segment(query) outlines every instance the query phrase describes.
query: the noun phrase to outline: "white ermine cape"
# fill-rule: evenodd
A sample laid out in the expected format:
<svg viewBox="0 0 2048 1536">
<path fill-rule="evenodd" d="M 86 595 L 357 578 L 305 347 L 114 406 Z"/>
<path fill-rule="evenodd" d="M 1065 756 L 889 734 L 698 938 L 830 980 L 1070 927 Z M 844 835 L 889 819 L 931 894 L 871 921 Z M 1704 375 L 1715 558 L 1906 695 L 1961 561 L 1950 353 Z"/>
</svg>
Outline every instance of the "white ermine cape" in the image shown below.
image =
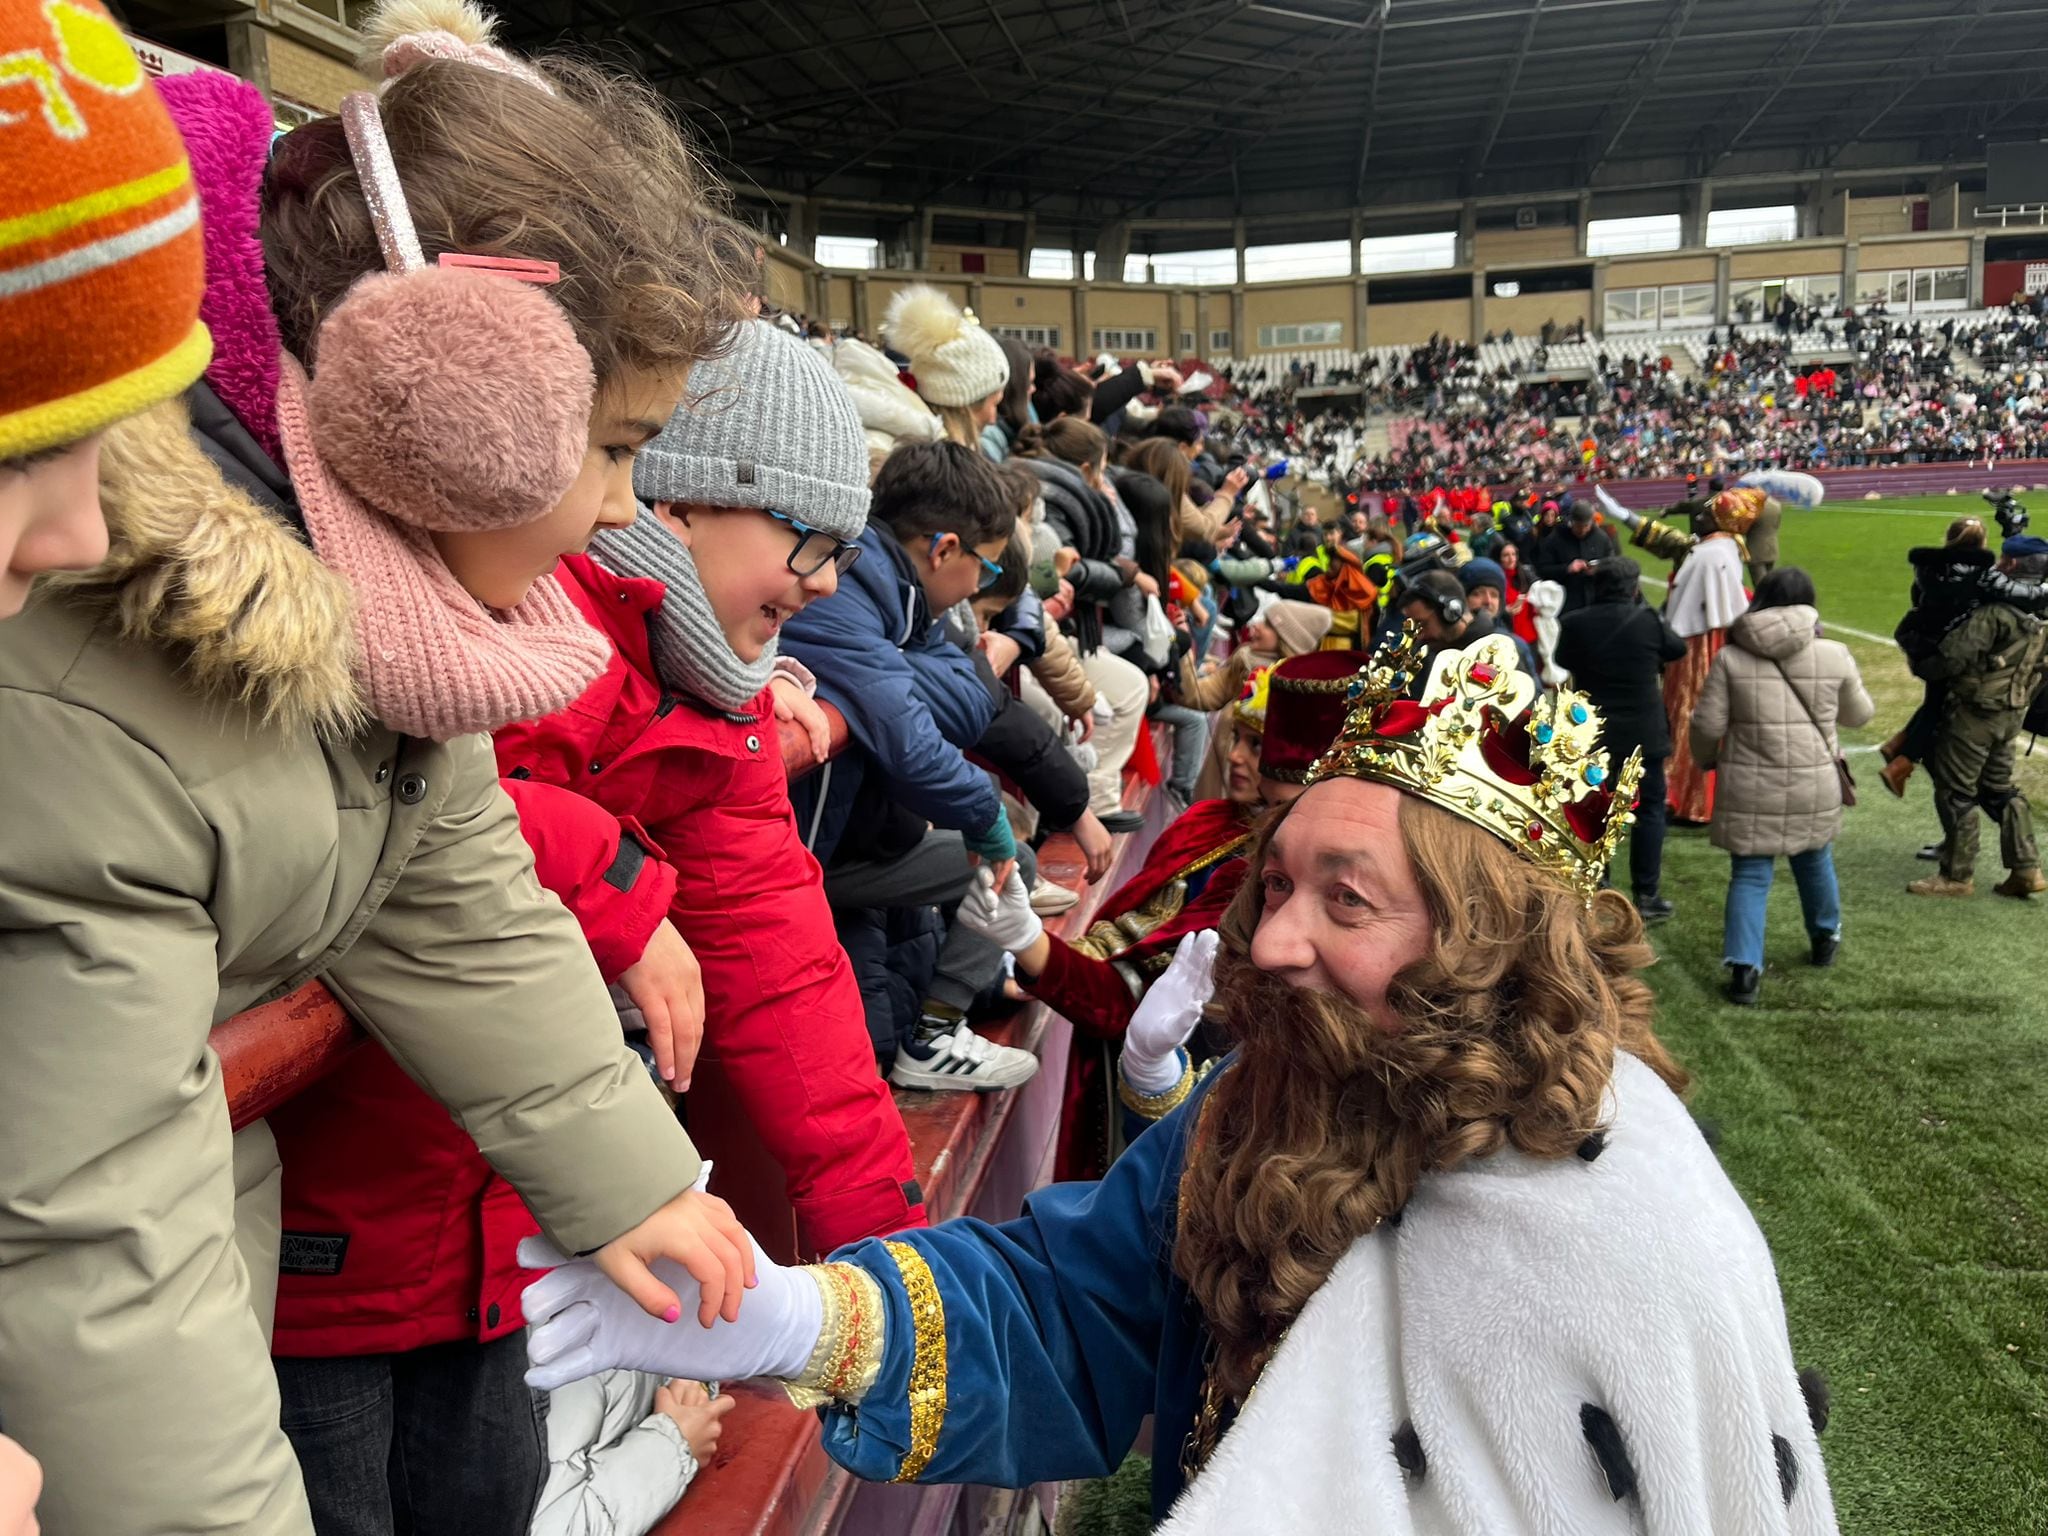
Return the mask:
<svg viewBox="0 0 2048 1536">
<path fill-rule="evenodd" d="M 1161 1536 L 1333 1536 L 1830 1536 L 1836 1529 L 1824 1466 L 1791 1349 L 1772 1261 L 1761 1233 L 1679 1099 L 1639 1060 L 1617 1057 L 1604 1131 L 1573 1157 L 1539 1161 L 1510 1150 L 1422 1180 L 1400 1220 L 1358 1241 L 1303 1309 L 1215 1454 L 1161 1526 Z"/>
</svg>

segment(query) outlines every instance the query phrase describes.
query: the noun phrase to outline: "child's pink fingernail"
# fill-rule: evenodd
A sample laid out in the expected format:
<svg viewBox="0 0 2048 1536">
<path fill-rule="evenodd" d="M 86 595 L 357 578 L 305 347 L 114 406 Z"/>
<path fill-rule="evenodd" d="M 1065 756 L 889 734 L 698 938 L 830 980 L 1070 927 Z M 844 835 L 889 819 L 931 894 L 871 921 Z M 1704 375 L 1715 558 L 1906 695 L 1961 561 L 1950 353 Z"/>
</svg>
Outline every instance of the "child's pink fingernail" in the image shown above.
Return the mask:
<svg viewBox="0 0 2048 1536">
<path fill-rule="evenodd" d="M 679 1321 L 681 1314 L 679 1305 L 672 1303 L 665 1310 L 662 1315 L 665 1322 L 673 1325 Z"/>
<path fill-rule="evenodd" d="M 759 1283 L 758 1277 L 746 1281 L 746 1289 L 752 1289 L 757 1288 Z"/>
</svg>

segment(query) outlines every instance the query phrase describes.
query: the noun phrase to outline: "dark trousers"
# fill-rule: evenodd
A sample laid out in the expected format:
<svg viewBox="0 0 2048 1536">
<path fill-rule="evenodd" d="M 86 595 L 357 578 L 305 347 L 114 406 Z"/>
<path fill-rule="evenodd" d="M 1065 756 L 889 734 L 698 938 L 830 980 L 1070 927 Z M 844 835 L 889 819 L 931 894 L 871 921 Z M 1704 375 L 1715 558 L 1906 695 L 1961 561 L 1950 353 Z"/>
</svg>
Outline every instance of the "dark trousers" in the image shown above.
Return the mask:
<svg viewBox="0 0 2048 1536">
<path fill-rule="evenodd" d="M 545 1400 L 524 1385 L 525 1337 L 523 1331 L 486 1344 L 457 1342 L 397 1353 L 348 1357 L 275 1359 L 282 1400 L 282 1424 L 301 1466 L 318 1536 L 526 1536 L 547 1469 L 544 1426 Z"/>
<path fill-rule="evenodd" d="M 1629 853 L 1632 893 L 1639 898 L 1654 896 L 1660 892 L 1662 855 L 1668 816 L 1665 758 L 1660 756 L 1644 760 L 1635 822 L 1631 830 Z"/>
</svg>

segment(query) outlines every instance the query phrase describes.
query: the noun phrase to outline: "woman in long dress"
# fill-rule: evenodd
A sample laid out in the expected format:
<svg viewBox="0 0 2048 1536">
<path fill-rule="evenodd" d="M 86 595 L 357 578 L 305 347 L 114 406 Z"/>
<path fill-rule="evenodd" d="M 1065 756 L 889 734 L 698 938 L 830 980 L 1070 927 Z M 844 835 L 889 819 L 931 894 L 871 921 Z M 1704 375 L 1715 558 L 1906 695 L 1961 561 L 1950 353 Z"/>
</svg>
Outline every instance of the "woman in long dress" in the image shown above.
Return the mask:
<svg viewBox="0 0 2048 1536">
<path fill-rule="evenodd" d="M 1672 576 L 1665 613 L 1673 629 L 1687 643 L 1685 656 L 1665 669 L 1663 686 L 1673 750 L 1666 766 L 1667 798 L 1673 819 L 1701 825 L 1711 820 L 1713 807 L 1713 770 L 1700 765 L 1689 747 L 1689 725 L 1714 660 L 1726 643 L 1728 628 L 1747 610 L 1749 598 L 1743 584 L 1746 552 L 1740 535 L 1753 524 L 1765 500 L 1762 490 L 1735 488 L 1718 493 L 1708 504 L 1706 517 L 1695 527 L 1700 539 Z"/>
</svg>

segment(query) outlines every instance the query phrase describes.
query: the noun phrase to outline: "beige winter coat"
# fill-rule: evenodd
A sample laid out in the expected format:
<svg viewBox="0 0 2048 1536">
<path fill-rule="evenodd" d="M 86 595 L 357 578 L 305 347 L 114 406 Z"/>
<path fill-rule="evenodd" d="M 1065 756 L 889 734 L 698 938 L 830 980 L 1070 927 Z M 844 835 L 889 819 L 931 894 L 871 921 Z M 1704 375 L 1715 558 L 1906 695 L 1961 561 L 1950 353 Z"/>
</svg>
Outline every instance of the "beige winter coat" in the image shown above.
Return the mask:
<svg viewBox="0 0 2048 1536">
<path fill-rule="evenodd" d="M 1093 709 L 1097 696 L 1095 685 L 1088 677 L 1070 641 L 1054 624 L 1048 622 L 1045 631 L 1046 644 L 1042 657 L 1027 664 L 1029 671 L 1067 719 L 1084 720 Z"/>
<path fill-rule="evenodd" d="M 312 1527 L 236 1234 L 236 1152 L 210 1026 L 317 976 L 462 1124 L 565 1251 L 601 1246 L 689 1186 L 699 1167 L 692 1148 L 630 1050 L 575 922 L 539 885 L 484 737 L 436 746 L 362 721 L 349 671 L 349 592 L 282 523 L 221 481 L 173 402 L 108 434 L 103 482 L 114 550 L 104 575 L 47 593 L 0 636 L 0 1266 L 0 1423 L 42 1458 L 49 1476 L 41 1516 L 52 1536 L 148 1536 L 169 1532 L 308 1533 Z M 262 1191 L 276 1155 L 260 1125 L 239 1143 L 243 1189 Z"/>
<path fill-rule="evenodd" d="M 1843 808 L 1835 763 L 1837 726 L 1859 727 L 1876 713 L 1848 649 L 1838 642 L 1815 638 L 1817 611 L 1806 605 L 1745 612 L 1730 628 L 1729 641 L 1713 663 L 1690 723 L 1691 750 L 1701 766 L 1718 768 L 1710 837 L 1713 845 L 1739 855 L 1780 855 L 1807 851 L 1829 845 L 1838 836 Z"/>
</svg>

